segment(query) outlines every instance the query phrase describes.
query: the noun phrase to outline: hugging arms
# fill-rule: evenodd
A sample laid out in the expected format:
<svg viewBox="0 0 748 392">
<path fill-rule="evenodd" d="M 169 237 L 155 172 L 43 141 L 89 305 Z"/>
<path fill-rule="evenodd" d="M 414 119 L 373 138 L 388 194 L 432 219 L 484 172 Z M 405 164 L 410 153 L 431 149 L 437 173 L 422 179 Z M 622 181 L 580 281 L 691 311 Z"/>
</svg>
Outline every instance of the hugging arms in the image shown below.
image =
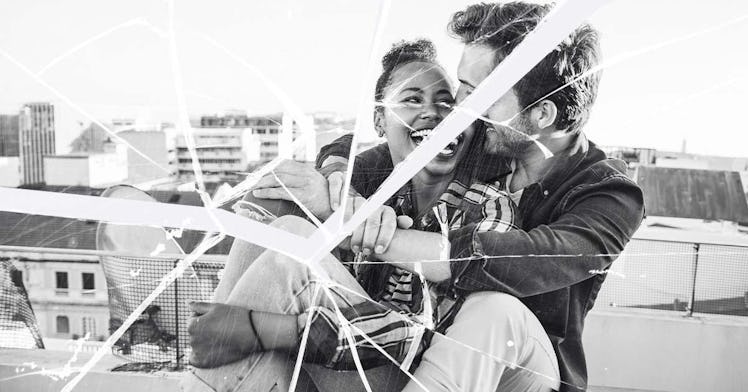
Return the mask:
<svg viewBox="0 0 748 392">
<path fill-rule="evenodd" d="M 581 132 L 596 94 L 598 74 L 579 80 L 546 97 L 548 93 L 598 63 L 597 34 L 583 24 L 482 115 L 482 119 L 447 147 L 387 203 L 396 215 L 408 215 L 414 221 L 411 229 L 395 229 L 386 251 L 377 253 L 376 244 L 366 244 L 372 263 L 360 263 L 361 269 L 339 275 L 367 299 L 359 303 L 348 297 L 319 308 L 357 309 L 375 301 L 381 307 L 371 311 L 359 310 L 343 315 L 358 321 L 383 314 L 381 306 L 393 311 L 380 319 L 404 315 L 424 325 L 424 308 L 431 302 L 436 333 L 422 340 L 414 364 L 416 377 L 434 390 L 495 390 L 498 385 L 523 385 L 517 390 L 529 390 L 538 372 L 558 382 L 541 387 L 575 391 L 586 386 L 586 368 L 581 338 L 585 318 L 606 276 L 589 272 L 607 269 L 637 229 L 643 215 L 642 191 L 626 176 L 624 163 L 609 159 Z M 391 58 L 407 61 L 382 62 L 384 70 L 377 87 L 375 127 L 389 142 L 359 154 L 354 164 L 353 187 L 364 197 L 371 195 L 386 177 L 436 127 L 453 103 L 448 79 L 428 54 L 424 44 L 412 44 L 405 55 L 396 52 Z M 473 5 L 453 16 L 449 30 L 466 44 L 458 72 L 457 103 L 472 92 L 547 13 L 550 7 L 523 3 Z M 334 367 L 349 360 L 350 349 L 343 339 L 321 339 L 311 347 L 321 357 L 308 359 Z M 407 326 L 395 329 L 393 322 L 378 330 L 393 331 L 392 340 L 380 340 L 398 359 L 406 358 L 415 335 Z M 438 260 L 424 265 L 424 278 L 434 284 L 434 293 L 421 294 L 419 278 L 406 262 L 416 260 Z M 347 158 L 345 137 L 322 151 L 321 161 L 334 154 L 338 163 Z M 260 271 L 257 260 L 271 257 L 250 248 L 242 259 L 254 260 L 241 276 L 250 276 L 250 269 Z M 340 331 L 336 315 L 326 318 L 313 318 L 311 326 L 329 326 L 329 331 Z M 263 270 L 284 269 L 284 274 L 306 278 L 274 259 Z M 281 309 L 306 314 L 304 306 L 313 304 L 305 298 Z M 289 336 L 298 336 L 310 319 L 302 315 L 294 319 L 296 328 Z M 442 226 L 446 226 L 449 254 L 443 258 Z M 343 258 L 331 257 L 327 265 L 353 265 Z M 300 223 L 279 222 L 279 226 L 297 230 Z M 379 220 L 392 221 L 392 213 L 380 211 Z M 505 366 L 507 362 L 532 371 L 513 371 Z M 458 370 L 464 365 L 475 371 L 465 376 Z M 309 202 L 329 203 L 329 198 L 314 197 Z M 362 253 L 367 229 L 364 225 L 360 245 Z M 329 185 L 319 180 L 317 189 L 329 189 Z M 482 354 L 470 353 L 463 346 L 474 347 Z M 551 156 L 537 149 L 538 143 L 546 147 Z M 241 279 L 230 293 L 240 293 Z M 315 337 L 334 336 L 329 332 L 319 332 Z M 521 336 L 534 336 L 535 346 Z M 417 388 L 411 382 L 405 390 Z"/>
</svg>

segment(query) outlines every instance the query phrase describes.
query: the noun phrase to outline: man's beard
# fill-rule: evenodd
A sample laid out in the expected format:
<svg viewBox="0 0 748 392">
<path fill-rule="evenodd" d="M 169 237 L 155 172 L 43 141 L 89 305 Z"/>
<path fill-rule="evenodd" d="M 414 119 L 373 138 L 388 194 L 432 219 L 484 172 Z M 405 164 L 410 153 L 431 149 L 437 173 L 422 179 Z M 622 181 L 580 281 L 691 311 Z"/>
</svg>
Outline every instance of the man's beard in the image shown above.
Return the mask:
<svg viewBox="0 0 748 392">
<path fill-rule="evenodd" d="M 516 158 L 522 156 L 534 143 L 529 136 L 531 125 L 525 114 L 519 114 L 508 126 L 496 124 L 485 124 L 486 128 L 486 137 L 484 143 L 484 149 L 486 153 L 500 156 L 508 158 Z"/>
</svg>

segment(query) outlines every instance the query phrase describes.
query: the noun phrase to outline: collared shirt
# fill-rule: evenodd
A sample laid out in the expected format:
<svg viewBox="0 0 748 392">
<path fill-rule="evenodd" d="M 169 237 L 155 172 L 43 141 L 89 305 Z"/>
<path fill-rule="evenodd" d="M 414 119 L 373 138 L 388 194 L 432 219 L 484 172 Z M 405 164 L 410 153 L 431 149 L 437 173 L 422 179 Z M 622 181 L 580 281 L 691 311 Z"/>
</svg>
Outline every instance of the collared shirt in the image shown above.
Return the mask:
<svg viewBox="0 0 748 392">
<path fill-rule="evenodd" d="M 418 334 L 424 331 L 419 326 L 430 322 L 424 318 L 425 301 L 429 301 L 434 310 L 432 324 L 445 328 L 448 324 L 453 297 L 449 296 L 449 283 L 443 286 L 433 287 L 430 294 L 423 295 L 420 277 L 406 270 L 384 263 L 367 263 L 352 271 L 373 300 L 339 310 L 351 326 L 342 326 L 333 309 L 317 308 L 310 313 L 312 318 L 305 356 L 306 361 L 321 363 L 333 369 L 355 369 L 355 363 L 345 328 L 350 332 L 355 342 L 356 353 L 365 369 L 389 362 L 367 338 L 386 351 L 388 355 L 400 362 L 405 359 Z M 395 209 L 398 215 L 406 215 L 414 218 L 414 230 L 439 232 L 443 223 L 448 231 L 456 230 L 467 225 L 476 225 L 476 230 L 483 232 L 505 232 L 515 228 L 516 206 L 504 191 L 499 190 L 500 182 L 466 184 L 470 177 L 466 172 L 458 172 L 438 201 L 438 208 L 432 209 L 421 215 L 417 215 L 417 207 L 411 185 L 407 185 L 392 197 L 387 204 Z M 357 159 L 354 168 L 353 186 L 364 197 L 370 196 L 377 189 L 361 183 L 382 172 L 377 169 L 377 164 Z M 429 343 L 432 331 L 426 329 L 425 336 L 414 349 L 416 356 L 421 354 Z M 386 144 L 378 146 L 376 150 L 389 155 Z"/>
<path fill-rule="evenodd" d="M 643 196 L 640 188 L 626 176 L 626 164 L 620 160 L 610 159 L 581 133 L 574 137 L 566 150 L 555 153 L 548 172 L 537 182 L 524 188 L 518 207 L 520 229 L 502 233 L 480 232 L 478 224 L 468 224 L 449 232 L 452 288 L 460 295 L 481 291 L 495 291 L 508 293 L 520 299 L 537 317 L 548 334 L 558 357 L 562 382 L 561 391 L 577 391 L 586 389 L 587 376 L 582 337 L 585 316 L 593 306 L 605 276 L 594 271 L 606 270 L 622 251 L 642 221 L 644 214 Z M 481 150 L 467 155 L 466 164 L 477 182 L 506 178 L 511 163 L 504 158 L 490 156 Z M 390 173 L 380 168 L 379 175 L 365 180 L 365 185 L 376 188 Z M 382 161 L 383 153 L 369 149 L 367 159 L 371 162 Z"/>
</svg>

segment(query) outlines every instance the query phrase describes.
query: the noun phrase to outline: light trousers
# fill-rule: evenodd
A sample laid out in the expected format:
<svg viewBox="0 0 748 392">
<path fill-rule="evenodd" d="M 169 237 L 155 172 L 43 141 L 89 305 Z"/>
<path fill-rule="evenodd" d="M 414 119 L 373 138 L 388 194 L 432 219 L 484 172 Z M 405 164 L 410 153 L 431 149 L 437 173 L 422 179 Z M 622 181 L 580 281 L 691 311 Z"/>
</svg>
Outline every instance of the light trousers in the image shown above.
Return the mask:
<svg viewBox="0 0 748 392">
<path fill-rule="evenodd" d="M 373 391 L 423 391 L 422 385 L 429 391 L 550 391 L 559 387 L 559 372 L 556 357 L 545 331 L 530 310 L 514 297 L 498 292 L 480 292 L 469 295 L 444 336 L 435 335 L 413 375 L 420 383 L 413 381 L 394 364 L 367 370 L 366 375 Z M 366 293 L 343 265 L 331 254 L 322 259 L 320 265 L 332 280 L 359 294 L 333 287 L 329 296 L 320 291 L 315 299 L 314 294 L 321 283 L 307 266 L 288 257 L 236 239 L 230 252 L 223 278 L 216 291 L 216 301 L 262 311 L 300 315 L 312 306 L 343 307 L 367 301 Z M 251 355 L 244 359 L 218 368 L 198 369 L 186 373 L 182 381 L 183 391 L 200 392 L 288 391 L 297 354 L 271 351 Z M 334 371 L 315 364 L 304 364 L 304 371 L 297 385 L 297 391 L 365 391 L 357 371 Z M 307 238 L 316 228 L 304 219 L 293 216 L 283 216 L 271 225 Z"/>
</svg>

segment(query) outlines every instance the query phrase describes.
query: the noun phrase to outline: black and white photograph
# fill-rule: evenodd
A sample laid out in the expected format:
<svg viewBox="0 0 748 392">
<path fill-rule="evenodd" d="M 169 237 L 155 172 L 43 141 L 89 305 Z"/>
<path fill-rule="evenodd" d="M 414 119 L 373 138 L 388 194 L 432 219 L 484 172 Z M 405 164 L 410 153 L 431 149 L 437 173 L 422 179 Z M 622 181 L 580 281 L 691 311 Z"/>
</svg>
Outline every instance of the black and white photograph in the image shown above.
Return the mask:
<svg viewBox="0 0 748 392">
<path fill-rule="evenodd" d="M 745 114 L 748 88 L 748 3 L 728 0 L 558 0 L 478 1 L 474 0 L 220 0 L 213 2 L 190 0 L 3 0 L 0 4 L 0 390 L 4 392 L 282 392 L 743 392 L 748 390 L 748 144 Z"/>
</svg>

